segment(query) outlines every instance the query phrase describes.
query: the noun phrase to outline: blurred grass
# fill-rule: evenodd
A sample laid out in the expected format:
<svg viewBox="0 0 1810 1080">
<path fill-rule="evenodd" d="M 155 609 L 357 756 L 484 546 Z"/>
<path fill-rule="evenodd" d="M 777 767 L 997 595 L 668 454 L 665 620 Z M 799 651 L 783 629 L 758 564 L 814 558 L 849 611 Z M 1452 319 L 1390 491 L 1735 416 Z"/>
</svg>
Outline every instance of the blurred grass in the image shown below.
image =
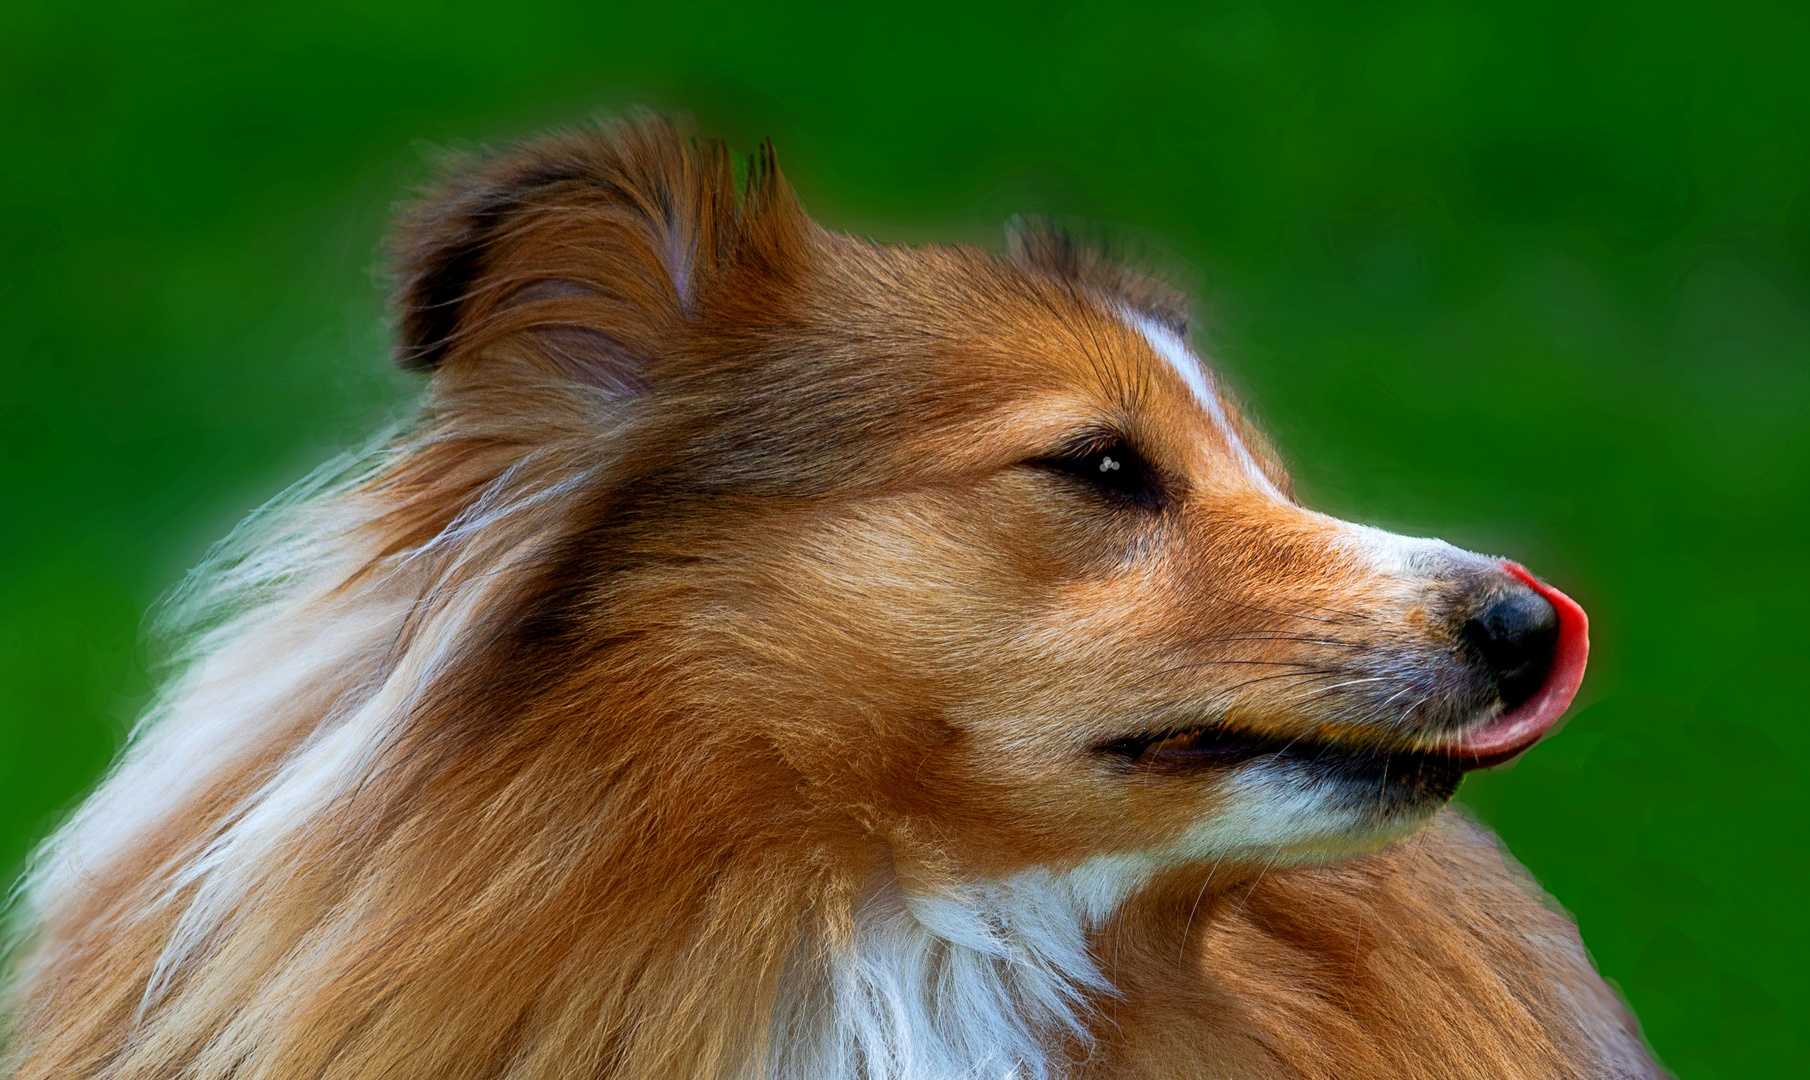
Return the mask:
<svg viewBox="0 0 1810 1080">
<path fill-rule="evenodd" d="M 989 5 L 839 8 L 558 4 L 73 5 L 11 1 L 0 7 L 0 438 L 0 864 L 12 867 L 94 779 L 148 690 L 140 614 L 233 520 L 315 462 L 407 408 L 415 387 L 386 363 L 375 245 L 392 204 L 424 176 L 434 148 L 498 140 L 637 101 L 683 108 L 743 149 L 770 133 L 807 204 L 827 223 L 888 239 L 994 239 L 1008 214 L 1040 210 L 1098 220 L 1186 269 L 1204 291 L 1211 349 L 1295 458 L 1306 499 L 1335 513 L 1519 557 L 1586 603 L 1597 643 L 1580 713 L 1512 770 L 1473 779 L 1463 794 L 1578 920 L 1601 968 L 1625 990 L 1665 1060 L 1684 1078 L 1806 1075 L 1806 832 L 1805 577 L 1810 454 L 1810 18 L 1800 6 L 1767 3 Z"/>
</svg>

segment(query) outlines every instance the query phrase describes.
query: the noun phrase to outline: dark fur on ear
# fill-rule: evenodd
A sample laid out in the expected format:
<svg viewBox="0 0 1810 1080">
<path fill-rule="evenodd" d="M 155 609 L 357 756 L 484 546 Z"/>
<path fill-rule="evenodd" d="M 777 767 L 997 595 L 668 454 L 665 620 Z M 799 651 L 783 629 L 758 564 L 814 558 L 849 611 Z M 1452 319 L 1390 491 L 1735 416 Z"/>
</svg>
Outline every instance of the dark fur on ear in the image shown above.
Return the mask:
<svg viewBox="0 0 1810 1080">
<path fill-rule="evenodd" d="M 1185 338 L 1189 322 L 1187 298 L 1182 291 L 1155 277 L 1137 272 L 1113 260 L 1103 241 L 1085 242 L 1047 216 L 1026 215 L 1013 218 L 1007 225 L 1008 253 L 1014 264 L 1116 299 Z"/>
<path fill-rule="evenodd" d="M 696 313 L 701 297 L 746 242 L 773 238 L 761 219 L 803 220 L 767 144 L 751 163 L 745 199 L 738 201 L 731 157 L 720 141 L 698 141 L 678 122 L 650 113 L 639 114 L 524 143 L 464 164 L 401 220 L 391 246 L 395 278 L 396 358 L 405 367 L 439 370 L 508 335 L 529 339 L 546 362 L 567 375 L 625 394 L 642 389 L 645 369 L 675 325 Z"/>
</svg>

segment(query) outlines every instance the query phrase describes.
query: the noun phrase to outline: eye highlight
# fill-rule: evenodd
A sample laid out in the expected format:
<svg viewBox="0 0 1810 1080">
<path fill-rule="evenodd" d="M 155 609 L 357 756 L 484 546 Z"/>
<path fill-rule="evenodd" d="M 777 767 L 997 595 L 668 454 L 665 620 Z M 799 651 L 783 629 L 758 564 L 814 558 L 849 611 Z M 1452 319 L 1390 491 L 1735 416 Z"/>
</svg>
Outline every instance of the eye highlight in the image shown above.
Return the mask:
<svg viewBox="0 0 1810 1080">
<path fill-rule="evenodd" d="M 1032 462 L 1035 466 L 1083 481 L 1101 493 L 1114 499 L 1153 508 L 1160 503 L 1160 482 L 1157 473 L 1134 448 L 1119 438 L 1105 438 L 1086 443 L 1073 450 Z"/>
</svg>

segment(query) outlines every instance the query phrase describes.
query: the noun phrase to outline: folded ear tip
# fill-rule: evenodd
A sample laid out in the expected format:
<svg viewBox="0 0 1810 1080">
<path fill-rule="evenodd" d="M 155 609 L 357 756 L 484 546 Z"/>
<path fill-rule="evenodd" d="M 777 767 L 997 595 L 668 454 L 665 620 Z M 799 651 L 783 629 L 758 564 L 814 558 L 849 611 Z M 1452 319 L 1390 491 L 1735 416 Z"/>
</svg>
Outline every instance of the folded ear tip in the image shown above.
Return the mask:
<svg viewBox="0 0 1810 1080">
<path fill-rule="evenodd" d="M 508 310 L 530 301 L 597 292 L 574 282 L 633 279 L 619 308 L 638 305 L 642 311 L 617 310 L 618 317 L 658 322 L 696 286 L 697 267 L 687 247 L 704 223 L 691 218 L 723 213 L 707 188 L 723 170 L 703 167 L 698 146 L 678 120 L 645 110 L 576 131 L 544 136 L 462 164 L 396 223 L 390 246 L 394 280 L 395 363 L 408 370 L 437 370 L 450 358 L 493 339 L 499 327 L 527 330 Z M 664 300 L 644 284 L 663 275 L 673 296 Z M 611 369 L 620 367 L 619 353 L 609 352 Z M 513 281 L 530 280 L 527 290 L 513 290 Z M 727 200 L 729 216 L 735 214 L 732 191 Z"/>
<path fill-rule="evenodd" d="M 751 257 L 767 282 L 785 281 L 795 261 L 810 258 L 802 212 L 779 170 L 772 139 L 763 140 L 745 173 L 746 197 L 738 199 L 735 159 L 720 141 L 696 139 L 684 121 L 640 109 L 579 130 L 533 139 L 464 165 L 398 222 L 391 247 L 395 272 L 396 363 L 409 370 L 434 370 L 509 335 L 559 352 L 548 360 L 572 373 L 595 368 L 595 378 L 621 390 L 641 386 L 647 343 L 698 316 L 702 296 L 731 268 Z M 523 311 L 546 300 L 560 304 Z"/>
</svg>

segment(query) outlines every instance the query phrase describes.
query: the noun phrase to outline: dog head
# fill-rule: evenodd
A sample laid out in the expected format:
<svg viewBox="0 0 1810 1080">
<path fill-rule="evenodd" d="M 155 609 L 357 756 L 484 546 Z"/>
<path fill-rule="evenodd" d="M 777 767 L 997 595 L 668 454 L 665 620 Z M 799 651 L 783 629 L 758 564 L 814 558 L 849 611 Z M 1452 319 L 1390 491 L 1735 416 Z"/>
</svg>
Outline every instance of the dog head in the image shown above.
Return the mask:
<svg viewBox="0 0 1810 1080">
<path fill-rule="evenodd" d="M 550 553 L 527 564 L 510 610 L 495 616 L 509 659 L 487 667 L 499 709 L 533 712 L 532 702 L 589 702 L 616 745 L 654 757 L 703 744 L 889 844 L 900 862 L 983 876 L 1104 857 L 1178 862 L 1311 857 L 1371 847 L 1414 827 L 1453 794 L 1462 772 L 1519 754 L 1555 722 L 1582 679 L 1587 629 L 1578 606 L 1511 563 L 1334 519 L 1298 504 L 1281 459 L 1187 342 L 1181 303 L 1164 288 L 1041 232 L 1021 233 L 1006 256 L 968 248 L 882 246 L 822 229 L 804 216 L 766 151 L 739 184 L 729 155 L 653 119 L 531 144 L 491 160 L 425 202 L 401 233 L 402 360 L 432 369 L 439 455 L 478 444 L 526 459 L 557 443 L 586 465 Z"/>
</svg>

